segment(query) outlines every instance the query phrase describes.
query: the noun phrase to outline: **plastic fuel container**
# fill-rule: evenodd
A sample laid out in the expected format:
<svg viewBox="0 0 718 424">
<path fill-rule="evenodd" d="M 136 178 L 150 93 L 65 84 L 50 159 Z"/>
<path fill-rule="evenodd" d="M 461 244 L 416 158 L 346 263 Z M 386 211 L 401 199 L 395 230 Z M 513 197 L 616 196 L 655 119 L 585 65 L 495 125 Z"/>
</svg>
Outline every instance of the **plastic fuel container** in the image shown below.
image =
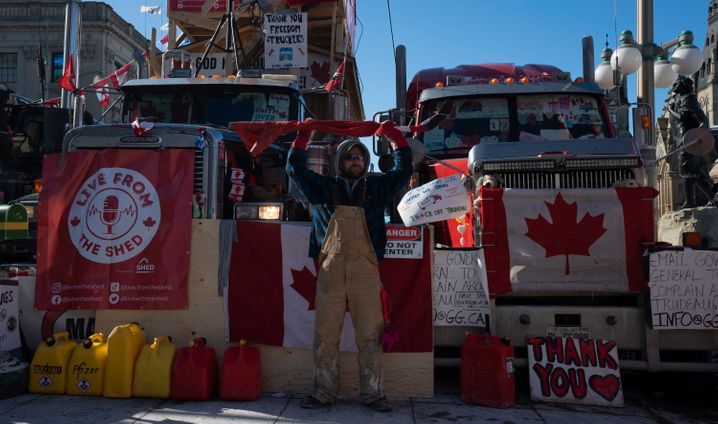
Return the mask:
<svg viewBox="0 0 718 424">
<path fill-rule="evenodd" d="M 208 400 L 215 394 L 217 382 L 217 361 L 215 349 L 207 346 L 206 338 L 197 338 L 192 341 L 190 346 L 177 349 L 172 369 L 171 386 L 171 398 L 179 400 Z"/>
<path fill-rule="evenodd" d="M 67 395 L 75 395 L 100 396 L 102 392 L 104 371 L 107 358 L 107 344 L 102 333 L 96 333 L 84 340 L 75 347 L 68 366 L 69 375 L 67 379 L 66 388 Z"/>
<path fill-rule="evenodd" d="M 65 392 L 68 369 L 68 363 L 75 347 L 75 343 L 69 340 L 69 332 L 59 332 L 48 338 L 39 345 L 31 362 L 29 382 L 29 391 L 33 393 L 44 393 L 61 394 Z"/>
<path fill-rule="evenodd" d="M 136 360 L 142 348 L 146 341 L 144 330 L 136 323 L 120 325 L 114 328 L 108 337 L 107 348 L 108 355 L 105 370 L 102 395 L 106 397 L 119 398 L 128 398 L 132 396 L 132 385 L 134 374 L 134 369 Z"/>
<path fill-rule="evenodd" d="M 249 346 L 246 340 L 241 340 L 239 346 L 231 346 L 226 348 L 224 352 L 219 393 L 220 399 L 226 400 L 253 401 L 259 399 L 260 393 L 260 352 L 258 348 Z"/>
<path fill-rule="evenodd" d="M 166 398 L 170 396 L 172 366 L 176 351 L 176 347 L 168 336 L 162 336 L 160 337 L 155 337 L 152 344 L 145 345 L 140 353 L 135 366 L 133 386 L 133 396 L 139 397 Z"/>
<path fill-rule="evenodd" d="M 514 357 L 513 348 L 507 338 L 476 333 L 467 333 L 461 349 L 461 398 L 466 402 L 500 408 L 505 408 L 513 406 L 515 401 L 515 380 L 513 363 Z"/>
</svg>

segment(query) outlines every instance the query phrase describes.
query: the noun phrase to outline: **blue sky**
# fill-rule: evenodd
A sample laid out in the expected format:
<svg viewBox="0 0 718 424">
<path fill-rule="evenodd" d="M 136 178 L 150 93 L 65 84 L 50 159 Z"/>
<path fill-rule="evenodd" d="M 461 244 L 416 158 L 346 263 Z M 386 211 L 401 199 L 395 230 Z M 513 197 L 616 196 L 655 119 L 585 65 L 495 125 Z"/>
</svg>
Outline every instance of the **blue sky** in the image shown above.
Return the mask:
<svg viewBox="0 0 718 424">
<path fill-rule="evenodd" d="M 420 69 L 434 67 L 453 67 L 460 64 L 502 62 L 551 64 L 571 73 L 574 78 L 582 74 L 581 38 L 586 35 L 594 36 L 596 66 L 608 35 L 609 46 L 615 50 L 618 34 L 625 29 L 631 29 L 637 37 L 636 0 L 522 0 L 502 1 L 472 0 L 390 0 L 395 45 L 402 44 L 407 47 L 407 67 L 408 81 Z M 357 51 L 357 58 L 363 90 L 365 113 L 368 119 L 377 111 L 388 109 L 395 104 L 394 63 L 387 5 L 386 0 L 357 0 L 357 36 L 361 35 Z M 687 28 L 694 32 L 697 46 L 702 50 L 707 26 L 707 0 L 654 0 L 654 41 L 659 44 L 670 41 Z M 151 27 L 159 27 L 166 21 L 166 2 L 146 0 L 113 0 L 107 2 L 124 18 L 149 37 Z M 139 13 L 142 4 L 163 6 L 162 16 Z M 629 100 L 635 102 L 636 78 L 634 74 L 628 78 Z M 667 97 L 665 88 L 656 92 L 656 101 L 661 102 Z"/>
</svg>

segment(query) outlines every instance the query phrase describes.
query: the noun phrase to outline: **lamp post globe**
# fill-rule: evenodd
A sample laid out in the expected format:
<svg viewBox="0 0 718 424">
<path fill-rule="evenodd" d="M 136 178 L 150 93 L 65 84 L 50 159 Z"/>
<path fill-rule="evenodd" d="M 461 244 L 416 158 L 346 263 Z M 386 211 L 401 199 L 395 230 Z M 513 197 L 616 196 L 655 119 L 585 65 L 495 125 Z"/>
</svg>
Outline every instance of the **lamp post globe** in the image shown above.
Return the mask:
<svg viewBox="0 0 718 424">
<path fill-rule="evenodd" d="M 594 77 L 595 81 L 600 88 L 604 90 L 609 90 L 615 87 L 615 83 L 613 74 L 613 70 L 610 63 L 611 56 L 613 51 L 607 47 L 603 49 L 601 56 L 602 61 L 596 68 L 594 72 Z"/>
<path fill-rule="evenodd" d="M 689 48 L 677 48 L 672 57 L 672 66 L 679 75 L 690 75 L 699 70 L 704 60 L 702 52 L 697 47 L 693 46 Z"/>
<path fill-rule="evenodd" d="M 693 43 L 694 38 L 692 31 L 683 31 L 679 37 L 679 45 L 674 52 L 671 59 L 673 69 L 680 75 L 690 75 L 697 71 L 698 71 L 704 60 L 703 54 Z"/>
<path fill-rule="evenodd" d="M 623 75 L 627 75 L 636 72 L 641 65 L 643 59 L 641 51 L 636 45 L 631 31 L 627 30 L 622 32 L 619 38 L 620 44 L 611 57 L 611 67 L 614 69 L 620 69 Z"/>
<path fill-rule="evenodd" d="M 654 85 L 658 88 L 666 88 L 671 86 L 678 76 L 678 74 L 673 68 L 672 64 L 663 56 L 658 56 L 654 65 Z"/>
</svg>

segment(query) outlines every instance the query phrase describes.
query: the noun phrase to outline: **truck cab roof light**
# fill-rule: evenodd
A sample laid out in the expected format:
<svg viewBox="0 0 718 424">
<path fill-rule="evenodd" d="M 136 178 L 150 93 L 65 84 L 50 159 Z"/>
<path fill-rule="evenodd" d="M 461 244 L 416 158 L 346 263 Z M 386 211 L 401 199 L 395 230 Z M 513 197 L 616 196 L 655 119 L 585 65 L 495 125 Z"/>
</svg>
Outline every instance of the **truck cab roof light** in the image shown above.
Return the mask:
<svg viewBox="0 0 718 424">
<path fill-rule="evenodd" d="M 583 77 L 578 77 L 573 81 L 577 83 L 581 83 L 585 82 L 585 79 Z"/>
<path fill-rule="evenodd" d="M 489 82 L 489 84 L 494 85 L 500 84 L 498 83 L 500 82 L 498 78 L 492 78 Z"/>
<path fill-rule="evenodd" d="M 525 76 L 524 76 L 519 79 L 520 84 L 521 83 L 524 84 L 530 82 L 530 81 L 529 77 Z"/>
<path fill-rule="evenodd" d="M 511 77 L 507 77 L 506 79 L 505 77 L 504 83 L 507 84 L 513 84 L 515 81 L 515 79 Z"/>
<path fill-rule="evenodd" d="M 436 82 L 434 86 L 436 88 L 444 88 L 445 86 L 446 85 L 442 82 Z"/>
</svg>

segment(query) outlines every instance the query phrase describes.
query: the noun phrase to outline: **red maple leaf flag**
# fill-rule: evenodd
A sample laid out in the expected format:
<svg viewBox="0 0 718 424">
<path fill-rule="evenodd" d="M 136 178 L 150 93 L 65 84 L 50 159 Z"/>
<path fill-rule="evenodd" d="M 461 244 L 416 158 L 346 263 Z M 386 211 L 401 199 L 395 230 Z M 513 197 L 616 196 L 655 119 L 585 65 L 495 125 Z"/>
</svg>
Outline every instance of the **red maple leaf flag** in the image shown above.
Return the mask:
<svg viewBox="0 0 718 424">
<path fill-rule="evenodd" d="M 653 211 L 652 201 L 658 192 L 650 188 L 540 190 L 529 190 L 481 188 L 479 201 L 483 241 L 492 296 L 509 292 L 562 290 L 613 291 L 639 290 L 645 287 L 642 271 L 643 243 L 653 240 L 653 231 L 650 221 Z"/>
<path fill-rule="evenodd" d="M 325 91 L 330 92 L 334 89 L 340 89 L 342 85 L 344 73 L 346 58 L 339 66 L 329 81 L 325 86 Z"/>
<path fill-rule="evenodd" d="M 72 52 L 70 52 L 64 70 L 63 75 L 59 81 L 59 85 L 62 89 L 73 92 L 77 91 L 76 78 L 74 66 L 74 56 Z"/>
<path fill-rule="evenodd" d="M 228 322 L 231 340 L 243 338 L 266 344 L 297 348 L 310 348 L 313 342 L 314 324 L 314 298 L 316 290 L 316 270 L 315 261 L 307 255 L 311 227 L 298 225 L 282 225 L 237 221 L 238 243 L 234 244 L 230 271 L 228 295 Z M 350 314 L 346 314 L 340 347 L 341 351 L 357 351 Z"/>
<path fill-rule="evenodd" d="M 576 223 L 576 216 L 578 207 L 576 202 L 570 204 L 565 201 L 559 192 L 553 204 L 546 202 L 552 221 L 550 223 L 542 214 L 534 219 L 526 218 L 525 220 L 528 230 L 525 235 L 539 244 L 546 249 L 545 257 L 565 255 L 565 275 L 570 275 L 569 255 L 575 255 L 590 256 L 589 248 L 607 231 L 602 227 L 604 214 L 592 216 L 587 212 L 580 221 Z"/>
<path fill-rule="evenodd" d="M 307 300 L 308 303 L 307 310 L 315 310 L 316 283 L 317 277 L 314 273 L 305 267 L 300 271 L 292 269 L 291 271 L 293 283 L 290 285 L 294 290 Z"/>
<path fill-rule="evenodd" d="M 237 221 L 237 242 L 233 243 L 228 279 L 226 323 L 230 340 L 248 339 L 258 343 L 295 348 L 311 348 L 313 343 L 317 268 L 314 259 L 307 256 L 311 227 L 306 225 Z M 422 352 L 431 351 L 433 343 L 431 307 L 431 273 L 429 260 L 422 261 L 413 259 L 387 259 L 380 264 L 381 280 L 393 300 L 392 324 L 401 329 L 402 335 L 395 351 L 410 352 Z M 349 312 L 345 317 L 340 347 L 341 351 L 356 351 L 354 332 Z M 423 256 L 429 259 L 430 253 L 427 242 Z"/>
<path fill-rule="evenodd" d="M 134 62 L 134 60 L 126 64 L 121 67 L 112 73 L 109 77 L 114 88 L 119 88 L 122 84 L 126 78 Z"/>
<path fill-rule="evenodd" d="M 93 82 L 92 87 L 96 90 L 95 92 L 97 96 L 99 102 L 101 106 L 106 107 L 110 104 L 109 90 L 108 88 L 110 83 L 108 78 L 98 78 Z"/>
</svg>

